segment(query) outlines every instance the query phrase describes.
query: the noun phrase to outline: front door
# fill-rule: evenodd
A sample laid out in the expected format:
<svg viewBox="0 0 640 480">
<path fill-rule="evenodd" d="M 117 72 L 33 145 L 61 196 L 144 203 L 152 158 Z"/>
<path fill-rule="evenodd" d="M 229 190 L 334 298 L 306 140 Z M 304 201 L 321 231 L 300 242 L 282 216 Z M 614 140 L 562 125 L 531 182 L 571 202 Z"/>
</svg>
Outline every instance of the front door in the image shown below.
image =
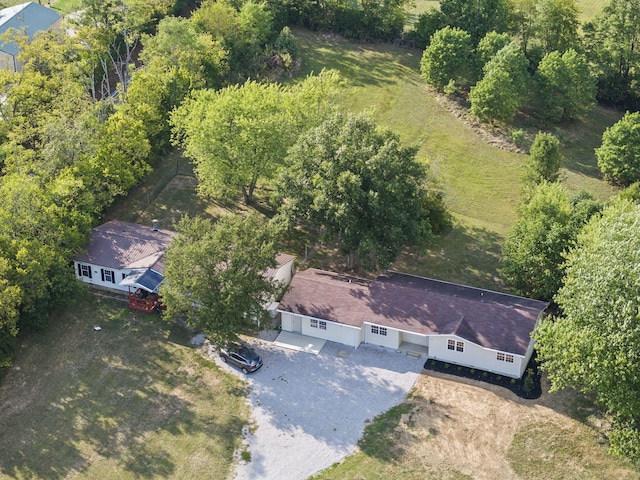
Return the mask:
<svg viewBox="0 0 640 480">
<path fill-rule="evenodd" d="M 301 333 L 301 319 L 302 318 L 297 315 L 293 315 L 291 327 L 291 331 L 295 333 Z"/>
</svg>

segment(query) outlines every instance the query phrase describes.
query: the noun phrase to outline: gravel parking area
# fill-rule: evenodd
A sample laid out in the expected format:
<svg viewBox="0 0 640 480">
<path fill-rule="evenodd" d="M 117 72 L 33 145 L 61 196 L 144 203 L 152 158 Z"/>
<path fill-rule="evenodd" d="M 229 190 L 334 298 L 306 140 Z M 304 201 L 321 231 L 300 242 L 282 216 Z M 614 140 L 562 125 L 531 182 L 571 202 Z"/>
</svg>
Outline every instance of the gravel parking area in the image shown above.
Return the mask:
<svg viewBox="0 0 640 480">
<path fill-rule="evenodd" d="M 354 451 L 363 431 L 366 421 L 402 402 L 415 383 L 425 359 L 411 358 L 388 349 L 364 345 L 356 349 L 328 341 L 318 355 L 290 350 L 276 346 L 270 340 L 256 339 L 251 342 L 265 363 L 260 370 L 246 377 L 251 390 L 249 396 L 256 428 L 245 437 L 251 457 L 250 463 L 240 461 L 236 469 L 235 480 L 303 480 L 337 462 Z M 240 370 L 225 364 L 216 356 L 216 361 L 224 368 L 242 377 Z"/>
</svg>

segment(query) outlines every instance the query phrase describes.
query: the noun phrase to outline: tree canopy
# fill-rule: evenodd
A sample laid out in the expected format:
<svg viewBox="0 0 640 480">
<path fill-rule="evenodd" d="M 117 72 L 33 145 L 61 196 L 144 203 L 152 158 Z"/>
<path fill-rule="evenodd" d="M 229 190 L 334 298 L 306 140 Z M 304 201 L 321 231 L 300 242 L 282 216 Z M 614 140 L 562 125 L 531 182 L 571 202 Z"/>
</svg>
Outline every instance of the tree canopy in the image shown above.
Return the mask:
<svg viewBox="0 0 640 480">
<path fill-rule="evenodd" d="M 484 67 L 484 77 L 470 90 L 469 99 L 471 104 L 470 112 L 481 120 L 486 121 L 494 119 L 505 122 L 511 121 L 519 109 L 525 104 L 529 79 L 527 70 L 528 60 L 520 48 L 513 41 L 499 51 L 495 55 Z"/>
<path fill-rule="evenodd" d="M 195 161 L 200 191 L 204 195 L 218 197 L 233 192 L 242 194 L 245 203 L 252 204 L 254 191 L 259 181 L 268 180 L 274 177 L 283 163 L 287 151 L 304 129 L 317 125 L 332 108 L 331 101 L 339 80 L 335 72 L 327 71 L 316 77 L 308 77 L 306 81 L 292 87 L 248 81 L 240 86 L 232 86 L 219 90 L 199 90 L 171 115 L 177 140 L 183 147 L 186 155 Z"/>
<path fill-rule="evenodd" d="M 361 265 L 368 269 L 385 268 L 394 260 L 406 243 L 427 241 L 431 234 L 431 226 L 422 206 L 428 177 L 426 168 L 415 160 L 416 149 L 401 146 L 398 136 L 390 131 L 379 129 L 369 115 L 348 116 L 337 114 L 318 127 L 303 135 L 290 151 L 288 158 L 289 166 L 282 174 L 277 184 L 280 198 L 284 200 L 281 213 L 291 221 L 304 221 L 324 231 L 324 239 L 337 239 L 341 251 L 348 255 L 348 269 Z"/>
<path fill-rule="evenodd" d="M 435 32 L 428 47 L 424 50 L 420 65 L 421 73 L 426 80 L 438 90 L 442 90 L 450 81 L 463 82 L 467 81 L 472 68 L 472 46 L 470 34 L 460 29 L 448 26 Z"/>
<path fill-rule="evenodd" d="M 519 295 L 550 301 L 562 284 L 564 258 L 563 253 L 568 248 L 575 233 L 571 227 L 572 206 L 567 193 L 559 184 L 545 182 L 536 187 L 532 193 L 530 201 L 519 208 L 516 222 L 510 230 L 503 246 L 500 271 L 507 284 L 515 289 Z"/>
<path fill-rule="evenodd" d="M 602 12 L 595 19 L 584 26 L 587 55 L 592 65 L 598 80 L 598 99 L 608 104 L 630 109 L 637 110 L 640 105 L 640 94 L 638 90 L 638 83 L 640 79 L 640 50 L 638 46 L 640 42 L 640 0 L 610 0 L 603 8 Z"/>
<path fill-rule="evenodd" d="M 604 131 L 602 138 L 602 145 L 595 150 L 599 168 L 608 179 L 619 182 L 625 185 L 629 185 L 640 180 L 640 112 L 631 113 L 627 112 L 623 118 L 615 124 Z"/>
<path fill-rule="evenodd" d="M 637 464 L 640 459 L 640 365 L 638 350 L 640 343 L 640 238 L 640 211 L 635 203 L 622 200 L 611 205 L 599 216 L 594 216 L 578 237 L 577 245 L 568 253 L 564 284 L 556 297 L 561 315 L 543 321 L 534 334 L 541 366 L 549 375 L 553 391 L 568 387 L 594 392 L 598 400 L 614 418 L 613 432 L 608 435 L 612 452 L 631 457 Z"/>
<path fill-rule="evenodd" d="M 597 88 L 595 79 L 590 72 L 589 67 L 584 57 L 571 48 L 562 54 L 558 51 L 554 51 L 544 56 L 539 65 L 535 77 L 540 91 L 541 109 L 540 116 L 551 122 L 557 122 L 561 120 L 571 120 L 588 111 L 595 103 Z"/>
<path fill-rule="evenodd" d="M 239 333 L 251 331 L 270 317 L 265 307 L 278 291 L 279 285 L 272 279 L 265 277 L 265 272 L 276 265 L 277 244 L 281 231 L 275 223 L 267 223 L 256 214 L 245 216 L 227 215 L 216 222 L 201 218 L 183 219 L 178 226 L 179 236 L 175 238 L 166 253 L 166 267 L 161 290 L 168 318 L 184 319 L 188 325 L 205 333 L 217 344 L 222 345 L 236 340 Z"/>
<path fill-rule="evenodd" d="M 536 185 L 546 181 L 550 183 L 556 182 L 559 177 L 559 170 L 561 165 L 562 159 L 559 148 L 560 144 L 559 140 L 552 134 L 542 132 L 537 134 L 531 146 L 528 159 L 525 165 L 526 170 L 524 180 L 526 184 Z"/>
</svg>

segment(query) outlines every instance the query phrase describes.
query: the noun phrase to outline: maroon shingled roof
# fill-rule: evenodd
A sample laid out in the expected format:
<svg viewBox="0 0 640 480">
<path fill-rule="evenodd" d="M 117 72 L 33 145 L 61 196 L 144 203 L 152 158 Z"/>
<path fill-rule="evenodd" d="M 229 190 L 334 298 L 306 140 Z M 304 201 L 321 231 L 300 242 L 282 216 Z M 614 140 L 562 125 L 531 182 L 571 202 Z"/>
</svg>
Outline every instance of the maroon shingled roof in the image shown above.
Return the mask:
<svg viewBox="0 0 640 480">
<path fill-rule="evenodd" d="M 526 353 L 538 316 L 549 305 L 545 302 L 396 272 L 390 272 L 371 281 L 310 268 L 294 276 L 291 286 L 280 304 L 279 309 L 353 326 L 361 327 L 364 322 L 427 335 L 455 335 L 487 348 L 522 355 Z"/>
<path fill-rule="evenodd" d="M 112 220 L 93 229 L 90 234 L 91 240 L 84 252 L 74 257 L 76 261 L 115 269 L 138 268 L 142 269 L 152 268 L 162 274 L 164 270 L 162 258 L 173 237 L 178 234 L 171 231 L 159 229 L 155 232 L 151 226 L 145 226 L 117 220 Z"/>
<path fill-rule="evenodd" d="M 295 256 L 288 254 L 284 254 L 280 253 L 276 255 L 276 266 L 272 268 L 267 269 L 263 276 L 268 279 L 273 278 L 279 269 L 283 266 L 296 258 Z"/>
</svg>

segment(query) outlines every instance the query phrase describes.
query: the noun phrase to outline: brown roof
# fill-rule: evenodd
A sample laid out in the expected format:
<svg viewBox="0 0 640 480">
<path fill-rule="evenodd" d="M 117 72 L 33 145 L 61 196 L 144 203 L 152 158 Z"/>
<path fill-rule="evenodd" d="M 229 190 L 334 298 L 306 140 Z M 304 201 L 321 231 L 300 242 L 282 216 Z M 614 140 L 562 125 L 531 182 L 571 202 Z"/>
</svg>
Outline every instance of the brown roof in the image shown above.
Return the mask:
<svg viewBox="0 0 640 480">
<path fill-rule="evenodd" d="M 264 272 L 264 277 L 270 279 L 274 277 L 277 272 L 281 267 L 294 260 L 296 257 L 292 255 L 288 254 L 282 254 L 280 253 L 276 255 L 276 266 L 272 268 L 267 269 L 265 273 Z"/>
<path fill-rule="evenodd" d="M 530 342 L 530 335 L 535 326 L 538 316 L 549 305 L 544 302 L 496 292 L 395 272 L 390 272 L 372 281 L 314 269 L 310 269 L 299 273 L 293 278 L 290 289 L 284 297 L 278 309 L 359 327 L 366 322 L 401 330 L 430 335 L 455 335 L 484 347 L 506 352 L 525 355 Z"/>
<path fill-rule="evenodd" d="M 90 234 L 91 240 L 87 246 L 84 253 L 74 256 L 75 261 L 117 269 L 138 268 L 142 269 L 152 268 L 162 274 L 164 270 L 162 258 L 173 237 L 178 234 L 167 230 L 160 230 L 154 231 L 151 226 L 144 226 L 117 220 L 112 220 L 93 229 Z"/>
</svg>

